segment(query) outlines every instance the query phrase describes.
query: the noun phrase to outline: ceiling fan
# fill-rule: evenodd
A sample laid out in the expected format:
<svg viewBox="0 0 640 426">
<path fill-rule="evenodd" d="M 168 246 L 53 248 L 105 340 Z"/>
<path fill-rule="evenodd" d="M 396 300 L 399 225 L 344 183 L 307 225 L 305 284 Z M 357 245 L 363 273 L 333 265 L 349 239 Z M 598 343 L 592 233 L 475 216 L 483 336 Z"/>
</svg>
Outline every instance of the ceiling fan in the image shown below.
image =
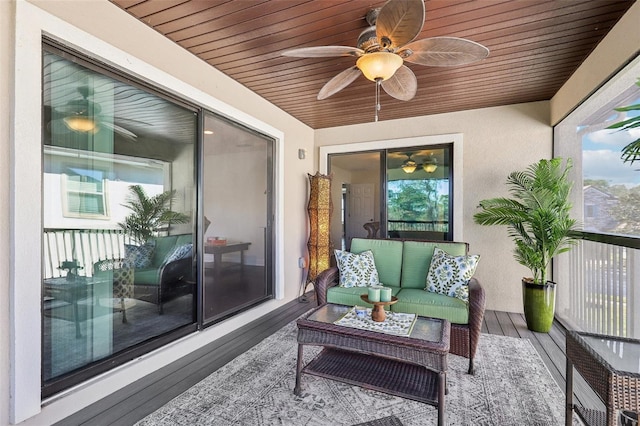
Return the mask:
<svg viewBox="0 0 640 426">
<path fill-rule="evenodd" d="M 76 91 L 80 94 L 80 99 L 74 99 L 70 100 L 61 106 L 53 108 L 56 117 L 51 120 L 49 126 L 50 130 L 57 134 L 64 134 L 70 131 L 82 133 L 98 133 L 101 128 L 106 128 L 116 133 L 125 139 L 130 141 L 134 141 L 138 138 L 136 134 L 116 124 L 114 120 L 128 120 L 123 118 L 109 117 L 102 114 L 102 107 L 97 103 L 89 99 L 93 96 L 93 90 L 88 86 L 83 86 L 76 87 Z"/>
<path fill-rule="evenodd" d="M 415 96 L 417 89 L 417 80 L 414 73 L 405 65 L 404 61 L 420 65 L 441 67 L 463 65 L 480 60 L 488 56 L 489 50 L 481 44 L 465 39 L 453 37 L 433 37 L 413 41 L 421 31 L 425 20 L 425 8 L 423 0 L 390 0 L 379 9 L 371 9 L 365 17 L 369 25 L 359 36 L 356 47 L 342 46 L 321 46 L 300 48 L 283 51 L 282 55 L 292 57 L 327 57 L 350 56 L 357 58 L 355 65 L 335 76 L 324 85 L 317 96 L 318 100 L 324 99 L 342 90 L 354 81 L 362 74 L 369 80 L 376 82 L 376 122 L 378 117 L 380 85 L 391 96 L 397 99 L 407 101 Z"/>
</svg>

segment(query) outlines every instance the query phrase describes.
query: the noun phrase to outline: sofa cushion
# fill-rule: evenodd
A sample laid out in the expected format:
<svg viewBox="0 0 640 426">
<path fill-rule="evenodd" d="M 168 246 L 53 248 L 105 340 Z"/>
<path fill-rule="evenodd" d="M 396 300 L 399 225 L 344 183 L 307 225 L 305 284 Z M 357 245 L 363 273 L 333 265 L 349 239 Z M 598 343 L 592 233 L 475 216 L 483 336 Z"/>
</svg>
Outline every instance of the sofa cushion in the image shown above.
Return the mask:
<svg viewBox="0 0 640 426">
<path fill-rule="evenodd" d="M 163 264 L 167 264 L 176 260 L 184 258 L 191 257 L 192 255 L 192 243 L 191 242 L 180 245 L 176 245 L 169 253 L 164 260 Z"/>
<path fill-rule="evenodd" d="M 468 246 L 466 243 L 441 241 L 433 242 L 405 241 L 403 248 L 402 277 L 401 288 L 407 288 L 424 289 L 435 246 L 438 247 L 450 254 L 457 256 L 467 254 Z"/>
<path fill-rule="evenodd" d="M 468 283 L 474 274 L 480 257 L 479 255 L 461 256 L 453 256 L 436 247 L 432 259 L 429 271 L 427 275 L 425 290 L 457 298 L 467 302 L 469 297 L 468 287 Z"/>
<path fill-rule="evenodd" d="M 125 262 L 135 268 L 146 268 L 151 266 L 156 246 L 156 240 L 149 240 L 144 244 L 139 246 L 127 244 L 124 245 L 125 258 Z"/>
<path fill-rule="evenodd" d="M 339 272 L 339 286 L 347 288 L 356 287 L 366 287 L 379 284 L 379 279 L 373 255 L 371 251 L 365 251 L 359 254 L 352 253 L 340 250 L 335 250 L 335 256 Z"/>
<path fill-rule="evenodd" d="M 358 305 L 371 307 L 372 305 L 366 303 L 359 297 L 362 295 L 367 293 L 367 287 L 354 287 L 348 288 L 336 286 L 334 287 L 330 287 L 327 292 L 327 302 L 337 304 L 352 306 Z M 396 296 L 401 291 L 399 287 L 392 287 L 392 296 Z"/>
<path fill-rule="evenodd" d="M 170 236 L 158 237 L 154 239 L 156 245 L 156 249 L 152 261 L 152 266 L 159 267 L 163 264 L 167 256 L 175 247 L 178 236 L 176 235 L 172 235 Z"/>
<path fill-rule="evenodd" d="M 367 250 L 371 250 L 373 255 L 378 272 L 380 282 L 387 286 L 400 286 L 400 282 L 403 260 L 402 254 L 403 242 L 384 239 L 371 239 L 353 238 L 351 244 L 351 252 L 356 253 L 360 253 Z"/>
<path fill-rule="evenodd" d="M 391 306 L 391 311 L 398 312 L 413 313 L 422 316 L 446 319 L 455 324 L 468 324 L 469 318 L 468 304 L 457 298 L 429 292 L 419 289 L 408 289 L 402 288 L 398 294 L 398 302 Z"/>
</svg>

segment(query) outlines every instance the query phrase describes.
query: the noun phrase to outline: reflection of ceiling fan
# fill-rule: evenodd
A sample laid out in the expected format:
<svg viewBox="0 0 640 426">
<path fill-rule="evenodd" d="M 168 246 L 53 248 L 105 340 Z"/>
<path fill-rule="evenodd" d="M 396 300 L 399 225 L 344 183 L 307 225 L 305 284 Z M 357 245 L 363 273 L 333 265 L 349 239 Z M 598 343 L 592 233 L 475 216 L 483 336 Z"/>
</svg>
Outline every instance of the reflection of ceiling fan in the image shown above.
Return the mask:
<svg viewBox="0 0 640 426">
<path fill-rule="evenodd" d="M 407 66 L 403 65 L 404 61 L 420 65 L 441 67 L 467 64 L 487 57 L 490 52 L 487 48 L 473 41 L 452 37 L 434 37 L 411 41 L 421 32 L 425 18 L 425 8 L 423 0 L 389 0 L 382 8 L 370 10 L 366 17 L 370 26 L 361 33 L 357 42 L 357 47 L 339 46 L 322 46 L 301 48 L 285 51 L 281 55 L 295 57 L 325 57 L 352 56 L 357 58 L 356 65 L 338 74 L 323 86 L 318 95 L 319 100 L 325 99 L 348 86 L 362 73 L 368 79 L 377 83 L 376 110 L 377 119 L 379 85 L 394 98 L 407 101 L 413 98 L 417 90 L 417 81 L 415 75 Z"/>
<path fill-rule="evenodd" d="M 56 118 L 52 119 L 49 127 L 54 133 L 61 134 L 69 131 L 73 131 L 83 133 L 98 133 L 101 128 L 106 128 L 118 134 L 124 138 L 133 141 L 137 139 L 136 134 L 114 123 L 114 117 L 109 118 L 101 115 L 102 109 L 99 104 L 89 99 L 93 94 L 91 89 L 87 86 L 80 86 L 76 88 L 82 99 L 74 99 L 61 106 L 54 109 Z M 119 117 L 118 120 L 124 120 Z"/>
<path fill-rule="evenodd" d="M 416 163 L 417 162 L 410 158 L 413 153 L 406 153 L 407 158 L 400 167 L 405 173 L 410 174 L 415 172 L 417 168 L 422 168 L 425 172 L 430 173 L 435 172 L 438 166 L 437 160 L 432 153 L 420 164 Z"/>
</svg>

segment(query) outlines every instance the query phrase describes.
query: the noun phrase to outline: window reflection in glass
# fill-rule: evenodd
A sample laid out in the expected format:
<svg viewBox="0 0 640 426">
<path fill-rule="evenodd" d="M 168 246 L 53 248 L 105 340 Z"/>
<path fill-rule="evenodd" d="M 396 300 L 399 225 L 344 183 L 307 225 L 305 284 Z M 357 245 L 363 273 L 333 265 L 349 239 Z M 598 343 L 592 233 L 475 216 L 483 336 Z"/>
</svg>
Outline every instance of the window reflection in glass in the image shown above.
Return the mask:
<svg viewBox="0 0 640 426">
<path fill-rule="evenodd" d="M 43 222 L 43 279 L 42 283 L 43 341 L 42 366 L 44 388 L 78 371 L 195 321 L 195 298 L 193 215 L 195 210 L 194 155 L 197 118 L 194 112 L 140 88 L 110 77 L 55 49 L 47 50 L 43 57 Z M 175 213 L 171 221 L 161 220 L 168 212 Z"/>
<path fill-rule="evenodd" d="M 396 151 L 388 150 L 387 155 L 387 230 L 389 238 L 400 238 L 438 240 L 447 240 L 450 230 L 450 147 L 422 147 L 414 149 L 405 149 Z"/>
</svg>

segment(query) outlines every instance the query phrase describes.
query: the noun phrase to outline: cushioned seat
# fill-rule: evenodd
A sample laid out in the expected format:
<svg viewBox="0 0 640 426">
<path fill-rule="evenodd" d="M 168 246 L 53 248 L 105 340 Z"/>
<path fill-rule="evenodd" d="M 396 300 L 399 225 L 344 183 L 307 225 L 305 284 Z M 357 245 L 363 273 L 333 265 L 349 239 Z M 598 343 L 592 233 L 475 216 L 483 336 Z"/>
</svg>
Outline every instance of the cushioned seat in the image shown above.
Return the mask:
<svg viewBox="0 0 640 426">
<path fill-rule="evenodd" d="M 436 293 L 426 291 L 422 289 L 401 289 L 398 302 L 392 306 L 392 311 L 399 312 L 414 313 L 423 316 L 446 319 L 455 324 L 468 324 L 469 320 L 468 304 L 459 299 Z"/>
</svg>

